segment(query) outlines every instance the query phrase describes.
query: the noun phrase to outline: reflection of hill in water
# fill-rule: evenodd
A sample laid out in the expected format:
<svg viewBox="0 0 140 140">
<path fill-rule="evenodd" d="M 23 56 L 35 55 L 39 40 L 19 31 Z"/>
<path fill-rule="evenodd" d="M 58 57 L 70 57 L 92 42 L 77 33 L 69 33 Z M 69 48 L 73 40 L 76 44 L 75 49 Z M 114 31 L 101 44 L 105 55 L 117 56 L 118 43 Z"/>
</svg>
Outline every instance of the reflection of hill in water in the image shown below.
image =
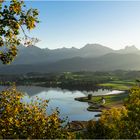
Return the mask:
<svg viewBox="0 0 140 140">
<path fill-rule="evenodd" d="M 75 92 L 76 91 L 65 90 L 67 89 L 55 88 L 49 88 L 34 86 L 19 86 L 16 88 L 22 92 L 26 93 L 30 96 L 34 96 L 39 93 L 44 92 L 44 91 L 47 92 L 51 90 L 55 92 L 57 91 L 58 92 L 63 92 L 65 95 L 67 92 L 71 92 L 73 95 Z"/>
<path fill-rule="evenodd" d="M 36 95 L 37 94 L 43 91 L 47 91 L 46 92 L 51 89 L 47 88 L 46 88 L 31 86 L 18 86 L 17 89 L 22 92 L 25 93 L 26 93 L 30 96 Z M 2 91 L 10 88 L 10 86 L 0 86 L 0 93 Z"/>
<path fill-rule="evenodd" d="M 46 88 L 34 86 L 19 86 L 16 88 L 22 92 L 27 93 L 29 96 L 33 96 L 43 91 L 47 91 L 46 92 L 50 90 L 50 88 Z"/>
<path fill-rule="evenodd" d="M 26 93 L 30 96 L 34 96 L 42 92 L 46 92 L 46 95 L 48 91 L 58 92 L 62 92 L 63 94 L 67 94 L 69 92 L 72 94 L 76 94 L 74 93 L 79 92 L 85 95 L 86 96 L 89 94 L 96 95 L 103 94 L 108 92 L 108 90 L 104 90 L 100 89 L 98 91 L 98 89 L 94 91 L 86 91 L 72 90 L 57 88 L 48 88 L 44 87 L 32 86 L 18 86 L 17 89 L 22 92 L 26 94 Z M 8 87 L 0 86 L 0 91 L 1 91 L 7 88 Z"/>
</svg>

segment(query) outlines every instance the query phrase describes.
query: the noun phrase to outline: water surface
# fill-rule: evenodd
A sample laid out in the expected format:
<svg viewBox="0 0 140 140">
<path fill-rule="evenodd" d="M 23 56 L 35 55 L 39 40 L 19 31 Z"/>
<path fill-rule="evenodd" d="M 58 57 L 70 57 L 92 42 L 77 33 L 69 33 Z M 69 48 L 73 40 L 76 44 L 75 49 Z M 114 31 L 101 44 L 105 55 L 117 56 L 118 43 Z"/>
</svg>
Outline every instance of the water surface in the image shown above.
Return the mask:
<svg viewBox="0 0 140 140">
<path fill-rule="evenodd" d="M 79 91 L 78 90 L 76 91 L 63 90 L 59 88 L 49 88 L 30 86 L 18 86 L 17 89 L 29 95 L 30 97 L 30 98 L 27 96 L 24 97 L 24 101 L 26 102 L 30 102 L 30 100 L 35 99 L 37 95 L 40 98 L 45 100 L 45 99 L 49 100 L 47 111 L 48 114 L 52 113 L 52 111 L 58 107 L 60 112 L 60 117 L 62 118 L 66 118 L 67 116 L 69 121 L 76 120 L 87 120 L 96 119 L 95 116 L 95 115 L 100 113 L 96 112 L 91 112 L 87 111 L 88 105 L 89 107 L 88 103 L 84 102 L 81 102 L 74 100 L 74 98 L 79 97 L 84 97 L 88 95 L 89 94 L 95 95 L 99 95 L 112 94 L 112 92 L 111 92 L 107 90 L 99 90 L 95 92 Z M 1 86 L 0 89 L 1 90 L 2 90 L 6 87 Z M 115 93 L 113 90 L 113 95 Z M 119 91 L 118 93 L 120 93 Z"/>
</svg>

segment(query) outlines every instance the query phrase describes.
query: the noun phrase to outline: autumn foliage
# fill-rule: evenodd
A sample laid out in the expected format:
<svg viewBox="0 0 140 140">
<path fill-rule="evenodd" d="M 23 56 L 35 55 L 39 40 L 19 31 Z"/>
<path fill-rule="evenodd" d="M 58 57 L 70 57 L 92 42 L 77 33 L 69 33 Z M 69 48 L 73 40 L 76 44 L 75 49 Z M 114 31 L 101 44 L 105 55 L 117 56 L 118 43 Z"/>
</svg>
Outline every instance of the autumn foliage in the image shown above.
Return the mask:
<svg viewBox="0 0 140 140">
<path fill-rule="evenodd" d="M 47 115 L 46 110 L 46 108 L 48 101 L 44 100 L 46 101 L 38 102 L 39 101 L 29 103 L 25 103 L 22 101 L 23 93 L 17 91 L 16 86 L 1 92 L 0 95 L 0 137 L 3 138 L 21 138 L 19 139 L 31 138 L 29 139 L 38 138 L 53 139 L 58 138 L 62 139 L 63 138 L 74 138 L 74 135 L 67 130 L 63 125 L 63 121 L 59 118 L 59 115 L 57 111 L 53 111 L 55 112 L 50 115 Z"/>
<path fill-rule="evenodd" d="M 31 42 L 25 32 L 26 28 L 28 30 L 34 29 L 39 21 L 38 18 L 38 11 L 39 10 L 31 8 L 29 10 L 24 3 L 24 1 L 18 0 L 13 0 L 7 1 L 6 5 L 4 0 L 3 0 L 1 1 L 0 2 L 0 47 L 6 48 L 3 50 L 5 51 L 0 51 L 0 59 L 3 63 L 4 64 L 9 64 L 16 56 L 18 51 L 17 46 L 21 43 L 22 39 L 20 37 L 22 32 L 25 39 L 25 45 L 30 45 Z"/>
</svg>

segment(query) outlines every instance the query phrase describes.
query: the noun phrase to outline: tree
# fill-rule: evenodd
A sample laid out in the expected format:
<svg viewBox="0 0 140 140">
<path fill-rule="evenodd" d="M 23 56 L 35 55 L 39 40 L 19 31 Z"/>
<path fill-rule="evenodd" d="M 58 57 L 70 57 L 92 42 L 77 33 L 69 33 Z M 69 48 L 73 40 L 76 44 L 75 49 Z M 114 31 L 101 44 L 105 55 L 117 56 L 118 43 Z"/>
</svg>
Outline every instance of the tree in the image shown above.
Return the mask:
<svg viewBox="0 0 140 140">
<path fill-rule="evenodd" d="M 0 0 L 0 47 L 4 47 L 3 51 L 0 51 L 0 59 L 3 63 L 4 64 L 9 64 L 16 56 L 18 51 L 17 47 L 21 42 L 21 38 L 18 36 L 21 34 L 21 30 L 22 31 L 24 35 L 25 45 L 30 45 L 33 41 L 37 42 L 38 40 L 39 39 L 31 38 L 30 38 L 26 35 L 25 30 L 30 30 L 35 28 L 37 23 L 39 23 L 38 16 L 38 11 L 39 10 L 30 8 L 32 9 L 25 10 L 27 9 L 25 3 L 24 5 L 24 1 L 16 0 L 10 0 L 9 4 L 6 3 L 6 6 L 4 0 Z"/>
</svg>

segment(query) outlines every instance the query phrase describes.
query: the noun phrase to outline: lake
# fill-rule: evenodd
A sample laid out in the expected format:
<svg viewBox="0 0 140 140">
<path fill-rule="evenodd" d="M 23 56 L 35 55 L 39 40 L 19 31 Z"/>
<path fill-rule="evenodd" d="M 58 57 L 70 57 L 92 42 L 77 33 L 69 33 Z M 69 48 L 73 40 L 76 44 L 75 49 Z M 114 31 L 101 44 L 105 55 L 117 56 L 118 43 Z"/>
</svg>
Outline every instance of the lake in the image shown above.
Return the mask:
<svg viewBox="0 0 140 140">
<path fill-rule="evenodd" d="M 101 89 L 95 92 L 79 91 L 75 91 L 63 90 L 59 88 L 50 88 L 31 86 L 20 86 L 16 87 L 21 91 L 29 95 L 29 96 L 25 96 L 24 99 L 25 102 L 30 102 L 30 100 L 35 99 L 37 95 L 40 99 L 45 99 L 49 100 L 47 111 L 48 114 L 52 113 L 52 111 L 58 107 L 60 112 L 60 118 L 64 118 L 68 117 L 68 121 L 78 120 L 81 121 L 85 121 L 93 119 L 98 119 L 94 116 L 100 113 L 96 112 L 91 112 L 87 111 L 88 105 L 89 107 L 88 103 L 76 101 L 74 98 L 79 97 L 84 97 L 88 95 L 88 94 L 97 95 L 113 94 L 118 92 L 118 94 L 123 92 L 119 91 L 115 91 L 101 90 Z M 0 90 L 2 90 L 6 87 L 0 86 Z M 28 97 L 30 96 L 30 98 Z"/>
</svg>

